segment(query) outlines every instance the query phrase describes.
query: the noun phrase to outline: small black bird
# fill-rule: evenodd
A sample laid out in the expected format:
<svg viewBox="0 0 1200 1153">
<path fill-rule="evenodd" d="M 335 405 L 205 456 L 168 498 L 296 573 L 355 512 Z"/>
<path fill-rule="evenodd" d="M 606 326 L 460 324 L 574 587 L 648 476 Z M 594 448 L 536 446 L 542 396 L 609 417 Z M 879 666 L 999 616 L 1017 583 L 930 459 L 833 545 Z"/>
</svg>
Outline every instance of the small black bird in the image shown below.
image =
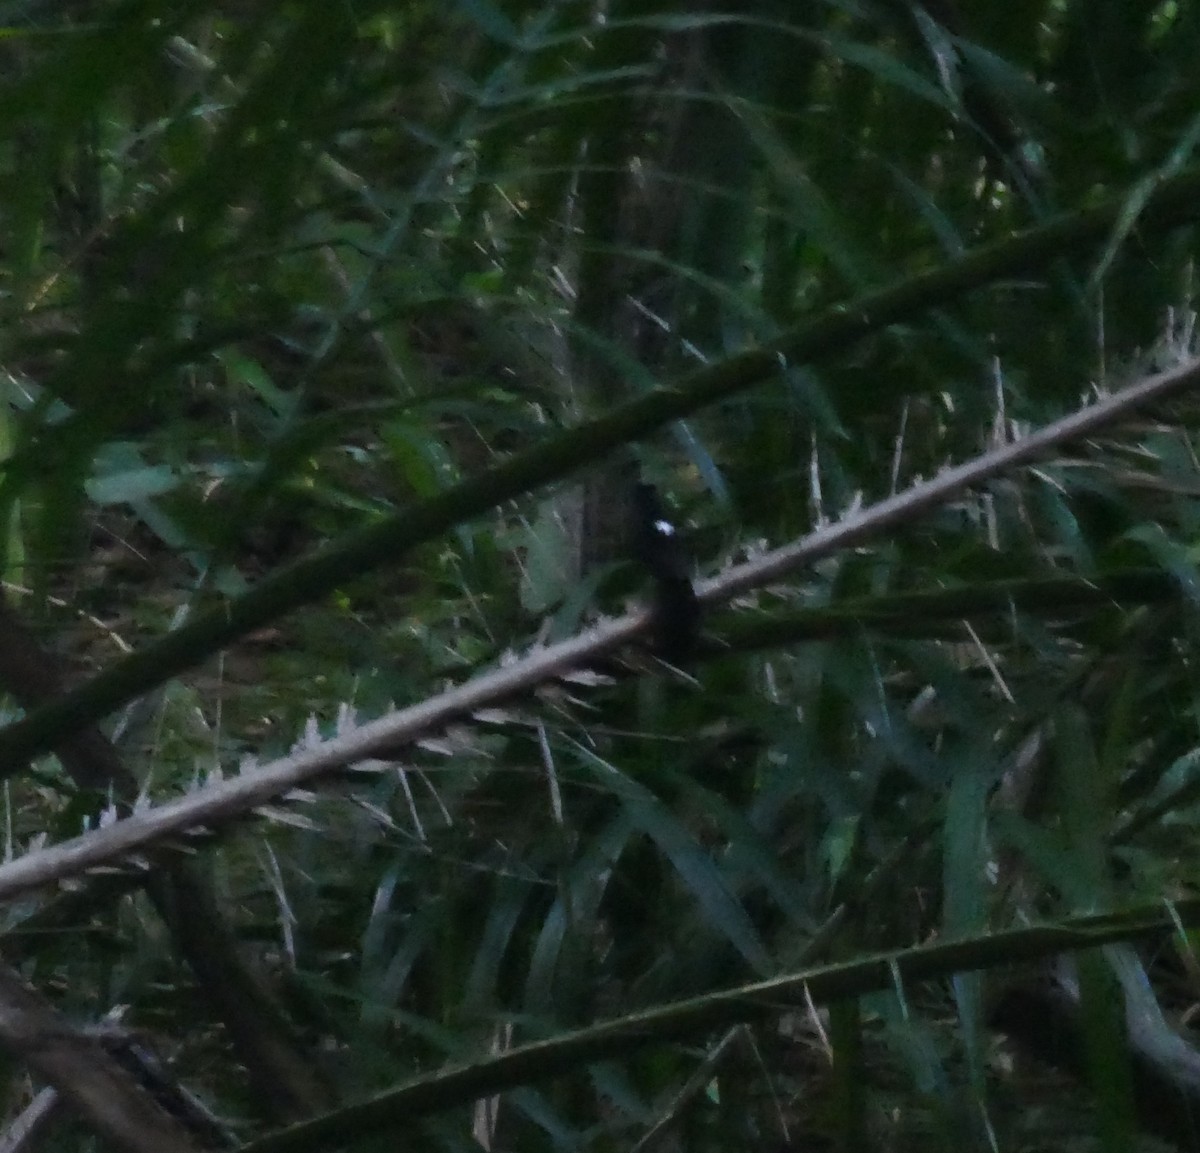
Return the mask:
<svg viewBox="0 0 1200 1153">
<path fill-rule="evenodd" d="M 676 664 L 686 659 L 694 650 L 699 632 L 701 609 L 692 585 L 690 559 L 675 526 L 665 514 L 655 487 L 645 483 L 635 485 L 633 500 L 633 552 L 636 559 L 647 569 L 654 581 L 653 625 L 657 652 L 665 660 Z"/>
</svg>

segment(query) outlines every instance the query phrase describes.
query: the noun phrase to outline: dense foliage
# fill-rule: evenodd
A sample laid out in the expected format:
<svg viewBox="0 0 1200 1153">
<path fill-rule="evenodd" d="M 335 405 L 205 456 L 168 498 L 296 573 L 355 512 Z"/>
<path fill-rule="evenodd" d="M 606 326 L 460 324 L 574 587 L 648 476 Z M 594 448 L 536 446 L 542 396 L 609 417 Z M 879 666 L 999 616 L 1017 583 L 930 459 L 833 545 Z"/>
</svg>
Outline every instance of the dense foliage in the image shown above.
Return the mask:
<svg viewBox="0 0 1200 1153">
<path fill-rule="evenodd" d="M 259 1150 L 392 1147 L 398 1139 L 444 1149 L 1199 1148 L 1192 884 L 1200 751 L 1191 645 L 1200 593 L 1194 287 L 1200 193 L 1200 4 L 847 0 L 801 4 L 272 2 L 16 1 L 4 6 L 0 95 L 0 677 L 5 816 L 0 1024 L 12 1118 L 46 1085 L 72 1108 L 40 1136 L 44 1148 L 186 1149 L 229 1140 Z M 656 652 L 655 592 L 630 531 L 638 483 L 654 484 L 696 564 L 704 634 Z M 218 1129 L 147 1103 L 135 1050 L 157 1050 L 156 1098 L 180 1080 L 222 1119 Z"/>
</svg>

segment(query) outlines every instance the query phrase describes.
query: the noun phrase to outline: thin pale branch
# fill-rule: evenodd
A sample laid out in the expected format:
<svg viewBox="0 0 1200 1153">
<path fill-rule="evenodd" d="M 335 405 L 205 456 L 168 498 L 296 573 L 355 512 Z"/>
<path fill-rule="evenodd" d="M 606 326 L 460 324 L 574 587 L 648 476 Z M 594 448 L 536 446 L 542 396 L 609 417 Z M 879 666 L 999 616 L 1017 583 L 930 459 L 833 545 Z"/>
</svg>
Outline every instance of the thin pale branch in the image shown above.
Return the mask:
<svg viewBox="0 0 1200 1153">
<path fill-rule="evenodd" d="M 1096 432 L 1151 401 L 1159 400 L 1200 383 L 1200 360 L 1191 360 L 1180 366 L 1146 378 L 1106 398 L 1013 441 L 938 474 L 843 519 L 823 527 L 800 540 L 729 570 L 697 591 L 700 598 L 706 602 L 727 600 L 732 596 L 768 582 L 833 553 L 849 548 L 913 519 L 964 492 L 1017 467 L 1030 463 L 1053 449 Z"/>
<path fill-rule="evenodd" d="M 484 707 L 532 691 L 546 681 L 600 657 L 635 638 L 650 625 L 650 614 L 643 610 L 607 621 L 567 641 L 533 650 L 528 655 L 431 698 L 306 749 L 64 843 L 14 860 L 0 868 L 0 899 L 7 899 L 55 880 L 103 867 L 190 831 L 225 824 L 332 771 L 429 736 Z M 1200 359 L 1149 378 L 1010 444 L 1004 445 L 821 529 L 802 540 L 735 567 L 704 585 L 699 595 L 710 604 L 784 576 L 802 566 L 871 537 L 1068 442 L 1094 432 L 1145 404 L 1200 383 Z"/>
</svg>

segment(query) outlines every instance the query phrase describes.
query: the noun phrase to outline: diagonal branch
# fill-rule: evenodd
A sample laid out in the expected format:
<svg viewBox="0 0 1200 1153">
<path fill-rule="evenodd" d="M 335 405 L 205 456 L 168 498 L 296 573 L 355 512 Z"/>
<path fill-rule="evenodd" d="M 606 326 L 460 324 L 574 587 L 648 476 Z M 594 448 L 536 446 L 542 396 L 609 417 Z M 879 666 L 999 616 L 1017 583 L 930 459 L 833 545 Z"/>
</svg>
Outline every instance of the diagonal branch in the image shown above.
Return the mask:
<svg viewBox="0 0 1200 1153">
<path fill-rule="evenodd" d="M 135 1153 L 190 1153 L 198 1148 L 182 1125 L 163 1111 L 97 1040 L 79 1033 L 10 967 L 0 964 L 0 1045 L 14 1055 L 25 1060 L 97 1132 L 103 1135 L 114 1149 Z"/>
<path fill-rule="evenodd" d="M 726 600 L 741 592 L 759 586 L 828 555 L 849 548 L 943 504 L 962 493 L 1015 468 L 1031 463 L 1051 450 L 1094 433 L 1147 404 L 1200 385 L 1200 359 L 1195 359 L 1140 381 L 1059 420 L 910 487 L 788 545 L 731 569 L 697 591 L 703 601 Z"/>
<path fill-rule="evenodd" d="M 843 351 L 866 337 L 961 299 L 963 294 L 1018 274 L 1035 272 L 1068 255 L 1084 252 L 1122 222 L 1129 196 L 1121 192 L 1099 205 L 980 247 L 967 256 L 827 310 L 768 345 L 695 372 L 542 443 L 426 501 L 408 507 L 278 571 L 229 604 L 203 614 L 27 718 L 0 730 L 0 776 L 16 772 L 32 757 L 223 648 L 252 631 L 398 558 L 414 547 L 503 503 L 566 477 L 664 425 L 767 380 L 788 367 Z M 1137 226 L 1144 235 L 1196 218 L 1200 167 L 1158 185 L 1142 207 Z"/>
<path fill-rule="evenodd" d="M 333 771 L 425 738 L 482 708 L 531 691 L 544 682 L 611 652 L 649 628 L 651 615 L 643 610 L 610 620 L 561 643 L 535 649 L 525 657 L 478 676 L 443 693 L 228 780 L 224 780 L 101 829 L 0 866 L 0 901 L 51 882 L 109 865 L 131 855 L 147 853 L 162 843 L 192 831 L 225 824 Z M 1016 441 L 993 450 L 823 528 L 797 542 L 728 570 L 699 588 L 700 599 L 712 604 L 776 579 L 832 553 L 865 540 L 1066 443 L 1095 432 L 1143 405 L 1200 383 L 1199 359 L 1144 380 Z"/>
<path fill-rule="evenodd" d="M 449 1067 L 340 1110 L 251 1141 L 243 1153 L 298 1153 L 350 1134 L 360 1141 L 383 1131 L 394 1141 L 398 1132 L 424 1116 L 614 1058 L 625 1058 L 639 1048 L 698 1035 L 709 1029 L 775 1017 L 791 1006 L 835 1001 L 925 981 L 945 980 L 956 973 L 1008 966 L 1117 941 L 1133 941 L 1167 934 L 1200 923 L 1200 904 L 1193 899 L 1166 910 L 1159 904 L 1108 913 L 1080 915 L 1060 921 L 920 945 L 849 961 L 829 963 L 681 1001 L 659 1005 L 553 1037 L 517 1045 L 502 1054 Z"/>
</svg>

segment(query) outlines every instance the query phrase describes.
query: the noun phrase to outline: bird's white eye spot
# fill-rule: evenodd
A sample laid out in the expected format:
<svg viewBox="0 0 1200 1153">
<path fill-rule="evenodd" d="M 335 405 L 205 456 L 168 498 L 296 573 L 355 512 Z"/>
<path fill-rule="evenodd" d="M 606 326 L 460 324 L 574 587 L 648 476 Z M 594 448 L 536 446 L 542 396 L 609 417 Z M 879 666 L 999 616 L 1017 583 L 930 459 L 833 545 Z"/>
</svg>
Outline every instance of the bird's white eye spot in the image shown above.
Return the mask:
<svg viewBox="0 0 1200 1153">
<path fill-rule="evenodd" d="M 653 526 L 656 532 L 663 536 L 673 536 L 675 533 L 675 527 L 669 522 L 660 519 L 655 521 Z"/>
</svg>

